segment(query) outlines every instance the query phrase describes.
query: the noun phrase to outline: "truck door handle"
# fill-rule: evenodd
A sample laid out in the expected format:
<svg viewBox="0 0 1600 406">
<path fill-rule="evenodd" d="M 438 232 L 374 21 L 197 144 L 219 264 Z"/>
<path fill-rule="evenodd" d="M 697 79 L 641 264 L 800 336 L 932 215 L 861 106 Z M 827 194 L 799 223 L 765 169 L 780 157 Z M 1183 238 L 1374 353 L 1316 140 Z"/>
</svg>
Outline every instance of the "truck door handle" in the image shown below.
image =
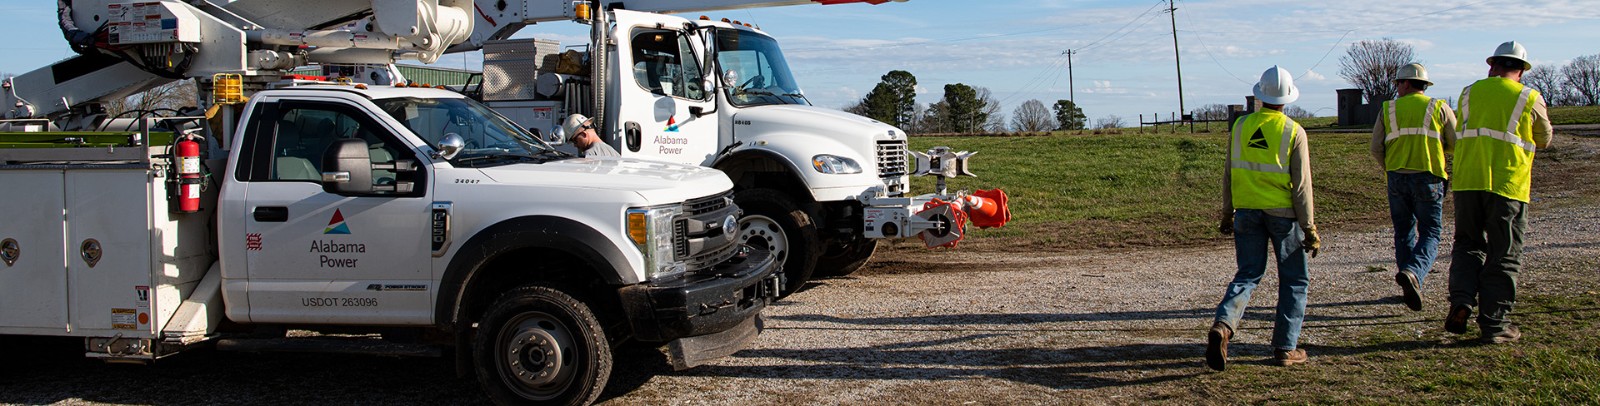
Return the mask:
<svg viewBox="0 0 1600 406">
<path fill-rule="evenodd" d="M 636 122 L 629 121 L 624 124 L 624 135 L 625 147 L 632 152 L 639 152 L 642 146 L 642 133 L 640 125 Z"/>
<path fill-rule="evenodd" d="M 255 208 L 253 212 L 253 217 L 258 222 L 286 222 L 288 218 L 288 212 L 287 207 L 281 206 L 263 206 Z"/>
</svg>

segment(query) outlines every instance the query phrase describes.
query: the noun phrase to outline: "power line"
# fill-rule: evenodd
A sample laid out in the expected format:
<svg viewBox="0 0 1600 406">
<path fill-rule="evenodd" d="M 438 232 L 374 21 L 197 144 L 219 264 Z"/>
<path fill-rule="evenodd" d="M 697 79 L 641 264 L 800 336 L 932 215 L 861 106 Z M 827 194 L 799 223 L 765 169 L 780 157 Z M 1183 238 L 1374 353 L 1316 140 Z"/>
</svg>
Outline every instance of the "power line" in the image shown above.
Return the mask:
<svg viewBox="0 0 1600 406">
<path fill-rule="evenodd" d="M 1103 44 L 1105 39 L 1114 35 L 1146 16 L 1152 11 L 1165 2 L 1165 0 L 1158 0 L 1157 2 L 1126 23 L 1122 26 L 1114 30 L 1082 47 L 1085 50 L 1094 48 Z M 1140 28 L 1144 25 L 1141 23 Z M 1135 27 L 1136 31 L 1139 27 Z M 1123 36 L 1127 35 L 1124 32 Z"/>
<path fill-rule="evenodd" d="M 1201 36 L 1197 35 L 1194 37 L 1202 44 L 1202 49 L 1213 62 L 1228 75 L 1241 83 L 1248 85 L 1253 84 L 1240 78 L 1234 74 L 1220 62 L 1210 50 L 1208 45 Z M 1186 22 L 1194 26 L 1196 25 L 1189 16 L 1189 14 L 1185 14 Z"/>
</svg>

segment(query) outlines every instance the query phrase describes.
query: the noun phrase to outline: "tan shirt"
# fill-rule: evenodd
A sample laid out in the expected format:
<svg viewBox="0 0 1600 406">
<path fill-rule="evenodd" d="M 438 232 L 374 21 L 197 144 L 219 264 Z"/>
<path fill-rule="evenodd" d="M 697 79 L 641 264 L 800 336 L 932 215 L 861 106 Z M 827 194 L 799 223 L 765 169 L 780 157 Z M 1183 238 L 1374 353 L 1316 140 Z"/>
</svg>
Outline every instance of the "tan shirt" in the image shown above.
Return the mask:
<svg viewBox="0 0 1600 406">
<path fill-rule="evenodd" d="M 1541 93 L 1540 97 L 1534 98 L 1532 103 L 1527 106 L 1531 113 L 1532 123 L 1532 138 L 1537 148 L 1542 149 L 1548 147 L 1553 137 L 1553 123 L 1550 121 L 1546 101 Z"/>
<path fill-rule="evenodd" d="M 1315 229 L 1313 189 L 1307 135 L 1298 125 L 1290 147 L 1290 184 L 1291 200 L 1293 207 L 1265 209 L 1266 214 L 1276 217 L 1296 219 L 1302 230 Z M 1222 184 L 1223 218 L 1230 218 L 1234 212 L 1231 188 L 1231 175 L 1232 157 L 1230 152 L 1224 163 L 1224 173 Z M 1233 142 L 1238 142 L 1237 137 L 1230 133 L 1227 151 L 1233 151 Z"/>
<path fill-rule="evenodd" d="M 1454 112 L 1447 103 L 1441 103 L 1443 117 L 1444 121 L 1441 125 L 1440 138 L 1443 149 L 1446 153 L 1452 151 L 1456 136 L 1455 136 L 1458 124 L 1457 118 Z M 1386 125 L 1381 115 L 1373 127 L 1370 151 L 1379 164 L 1380 169 L 1386 170 Z M 1403 173 L 1420 173 L 1424 171 L 1401 169 L 1394 172 Z M 1412 114 L 1407 111 L 1400 114 Z"/>
</svg>

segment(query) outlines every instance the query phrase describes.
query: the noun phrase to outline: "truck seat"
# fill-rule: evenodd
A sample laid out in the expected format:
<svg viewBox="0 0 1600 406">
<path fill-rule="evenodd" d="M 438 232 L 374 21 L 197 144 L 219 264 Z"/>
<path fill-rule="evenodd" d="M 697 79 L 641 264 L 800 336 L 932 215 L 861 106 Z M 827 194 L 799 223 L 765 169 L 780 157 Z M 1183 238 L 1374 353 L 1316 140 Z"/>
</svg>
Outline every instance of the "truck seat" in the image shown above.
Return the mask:
<svg viewBox="0 0 1600 406">
<path fill-rule="evenodd" d="M 278 122 L 277 145 L 275 152 L 272 180 L 307 180 L 316 181 L 320 180 L 320 173 L 310 160 L 304 156 L 311 152 L 303 145 L 303 141 L 298 128 L 293 121 L 283 120 Z"/>
</svg>

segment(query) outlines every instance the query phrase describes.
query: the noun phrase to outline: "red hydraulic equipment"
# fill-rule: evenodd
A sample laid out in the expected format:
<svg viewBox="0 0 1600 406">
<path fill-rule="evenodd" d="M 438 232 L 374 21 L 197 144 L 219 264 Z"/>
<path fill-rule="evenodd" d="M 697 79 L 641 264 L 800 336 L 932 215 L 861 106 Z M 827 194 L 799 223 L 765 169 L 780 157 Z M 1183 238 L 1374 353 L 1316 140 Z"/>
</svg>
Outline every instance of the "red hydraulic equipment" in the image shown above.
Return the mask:
<svg viewBox="0 0 1600 406">
<path fill-rule="evenodd" d="M 977 176 L 969 170 L 967 160 L 976 152 L 952 151 L 947 147 L 935 147 L 924 153 L 913 151 L 909 152 L 916 160 L 915 176 L 937 176 L 935 197 L 914 214 L 921 230 L 916 234 L 929 248 L 940 247 L 954 247 L 966 234 L 965 224 L 970 217 L 973 224 L 981 228 L 1003 227 L 1011 218 L 1008 203 L 1008 196 L 1001 189 L 980 190 L 970 193 L 958 192 L 952 197 L 947 192 L 946 179 L 962 176 Z"/>
</svg>

